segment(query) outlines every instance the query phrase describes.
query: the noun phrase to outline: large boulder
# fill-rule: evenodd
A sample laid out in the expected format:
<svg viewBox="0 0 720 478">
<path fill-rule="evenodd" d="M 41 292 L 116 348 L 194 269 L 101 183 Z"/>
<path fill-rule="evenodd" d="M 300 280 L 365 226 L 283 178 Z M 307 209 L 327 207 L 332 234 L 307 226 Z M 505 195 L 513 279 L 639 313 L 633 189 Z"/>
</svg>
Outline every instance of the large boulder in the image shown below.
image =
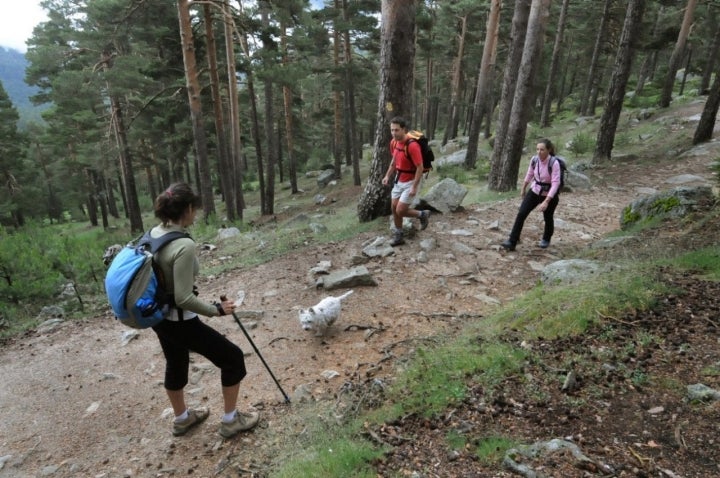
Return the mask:
<svg viewBox="0 0 720 478">
<path fill-rule="evenodd" d="M 697 186 L 695 187 L 679 187 L 635 200 L 623 209 L 620 218 L 620 225 L 623 230 L 627 229 L 633 225 L 654 219 L 675 218 L 682 217 L 693 211 L 705 209 L 714 203 L 714 196 L 710 186 Z"/>
<path fill-rule="evenodd" d="M 459 184 L 451 178 L 445 178 L 433 186 L 418 202 L 417 209 L 429 209 L 438 212 L 445 213 L 457 211 L 460 207 L 468 191 L 467 188 Z"/>
</svg>

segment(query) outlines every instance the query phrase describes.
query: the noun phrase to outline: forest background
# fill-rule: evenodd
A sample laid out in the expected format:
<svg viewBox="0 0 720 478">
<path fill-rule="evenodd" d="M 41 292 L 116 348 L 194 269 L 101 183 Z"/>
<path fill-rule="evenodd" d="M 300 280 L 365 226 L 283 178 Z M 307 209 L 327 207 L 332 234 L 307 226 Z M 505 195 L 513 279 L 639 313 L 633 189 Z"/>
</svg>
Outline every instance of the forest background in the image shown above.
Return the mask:
<svg viewBox="0 0 720 478">
<path fill-rule="evenodd" d="M 547 126 L 558 118 L 602 115 L 597 138 L 577 137 L 562 146 L 568 151 L 592 151 L 592 162 L 610 161 L 619 114 L 624 104 L 663 108 L 687 92 L 688 79 L 695 79 L 692 94 L 709 94 L 695 142 L 710 139 L 718 107 L 717 52 L 720 47 L 719 2 L 696 0 L 562 0 L 409 2 L 335 0 L 319 5 L 300 0 L 244 2 L 238 1 L 49 0 L 43 3 L 49 20 L 37 26 L 28 44 L 26 83 L 37 90 L 31 101 L 46 108 L 41 121 L 19 122 L 20 113 L 0 86 L 0 225 L 0 313 L 7 318 L 33 315 L 28 303 L 50 301 L 69 282 L 82 305 L 81 285 L 101 283 L 102 270 L 86 259 L 102 254 L 99 245 L 122 242 L 144 230 L 153 198 L 173 181 L 189 181 L 203 196 L 204 224 L 210 229 L 233 225 L 247 230 L 260 221 L 274 217 L 278 186 L 299 194 L 298 174 L 331 166 L 338 180 L 345 173 L 364 190 L 358 201 L 357 216 L 363 224 L 389 213 L 389 193 L 378 181 L 388 165 L 389 118 L 400 113 L 441 147 L 460 136 L 468 139 L 464 168 L 487 180 L 490 191 L 516 190 L 521 155 L 537 138 L 527 137 L 527 123 Z M 361 162 L 370 161 L 369 177 L 361 178 Z M 479 145 L 481 137 L 493 148 L 485 155 Z M 46 226 L 86 225 L 82 231 Z"/>
</svg>

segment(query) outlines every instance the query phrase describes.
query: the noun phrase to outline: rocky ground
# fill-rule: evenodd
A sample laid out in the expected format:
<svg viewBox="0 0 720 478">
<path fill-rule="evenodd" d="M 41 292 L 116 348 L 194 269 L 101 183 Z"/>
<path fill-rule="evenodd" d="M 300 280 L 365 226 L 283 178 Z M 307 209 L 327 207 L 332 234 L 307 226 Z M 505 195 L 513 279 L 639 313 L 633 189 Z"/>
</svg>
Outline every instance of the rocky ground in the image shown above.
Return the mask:
<svg viewBox="0 0 720 478">
<path fill-rule="evenodd" d="M 309 246 L 262 265 L 202 280 L 201 295 L 211 300 L 222 294 L 246 293 L 242 311 L 262 311 L 260 318 L 244 320 L 255 343 L 292 402 L 288 404 L 231 317 L 206 319 L 246 350 L 249 373 L 241 388 L 240 407 L 259 409 L 262 419 L 259 428 L 229 441 L 216 434 L 221 410 L 218 371 L 201 357 L 196 357 L 187 393 L 190 405 L 210 406 L 211 418 L 185 437 L 172 437 L 169 407 L 162 385 L 164 360 L 153 333 L 147 330 L 125 344 L 122 329 L 106 312 L 83 322 L 64 322 L 52 328 L 34 330 L 3 344 L 0 353 L 0 477 L 129 477 L 134 476 L 265 477 L 306 438 L 305 420 L 326 419 L 306 412 L 319 406 L 331 409 L 352 398 L 372 399 L 361 391 L 374 381 L 391 382 L 397 362 L 440 333 L 452 333 L 469 320 L 480 320 L 496 306 L 535 286 L 543 265 L 571 256 L 618 228 L 621 208 L 649 191 L 675 187 L 666 180 L 687 173 L 713 181 L 710 165 L 718 156 L 719 145 L 714 143 L 683 156 L 654 152 L 634 161 L 617 161 L 589 173 L 595 188 L 563 194 L 558 208 L 556 234 L 549 250 L 538 249 L 543 217 L 536 213 L 529 218 L 518 250 L 507 254 L 496 246 L 506 237 L 520 200 L 479 204 L 465 203 L 462 212 L 432 216 L 430 227 L 418 237 L 435 237 L 437 244 L 425 263 L 418 261 L 418 238 L 397 249 L 395 255 L 366 264 L 378 286 L 358 288 L 345 302 L 341 319 L 323 339 L 301 331 L 296 309 L 317 303 L 327 292 L 315 289 L 309 270 L 321 261 L 330 261 L 335 269 L 349 267 L 362 245 L 376 235 L 370 233 L 339 243 Z M 717 285 L 695 276 L 658 269 L 657 273 L 673 290 L 656 311 L 609 318 L 595 331 L 582 337 L 540 341 L 532 345 L 542 358 L 528 365 L 526 376 L 541 378 L 533 394 L 520 384 L 520 377 L 510 379 L 492 402 L 483 402 L 480 385 L 459 408 L 432 420 L 411 416 L 366 432 L 370 439 L 393 446 L 392 452 L 375 464 L 379 476 L 499 477 L 513 476 L 509 470 L 481 463 L 467 449 L 450 450 L 445 439 L 449 432 L 468 436 L 470 445 L 483 436 L 509 436 L 526 443 L 561 438 L 577 444 L 589 460 L 578 467 L 565 452 L 543 458 L 538 465 L 547 476 L 718 477 L 719 405 L 693 405 L 684 400 L 687 385 L 698 383 L 720 388 L 720 349 L 717 337 L 720 302 Z M 641 256 L 644 250 L 716 243 L 720 225 L 711 221 L 698 228 L 683 222 L 649 230 L 630 249 L 607 251 L 608 258 Z M 568 393 L 560 390 L 569 357 L 585 357 L 577 371 L 578 385 Z M 354 201 L 362 191 L 357 188 L 333 192 L 335 200 Z M 696 114 L 702 105 L 677 113 L 681 118 Z M 223 255 L 222 247 L 202 258 L 205 262 Z M 692 129 L 695 124 L 679 121 L 673 127 Z M 455 242 L 472 247 L 472 252 L 459 252 Z M 509 332 L 506 341 L 520 340 Z"/>
</svg>

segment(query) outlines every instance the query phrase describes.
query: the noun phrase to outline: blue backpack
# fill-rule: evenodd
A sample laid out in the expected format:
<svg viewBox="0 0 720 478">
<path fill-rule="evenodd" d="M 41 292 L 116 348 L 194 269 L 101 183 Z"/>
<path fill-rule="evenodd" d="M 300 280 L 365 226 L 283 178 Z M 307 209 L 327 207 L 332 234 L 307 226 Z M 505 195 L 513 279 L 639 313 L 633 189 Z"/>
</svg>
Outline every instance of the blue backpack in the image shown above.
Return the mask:
<svg viewBox="0 0 720 478">
<path fill-rule="evenodd" d="M 112 261 L 105 277 L 105 287 L 107 296 L 116 318 L 124 325 L 137 329 L 142 329 L 154 326 L 165 318 L 169 310 L 174 304 L 173 294 L 165 290 L 165 281 L 161 270 L 154 260 L 154 255 L 173 240 L 183 237 L 191 237 L 186 233 L 177 231 L 169 232 L 158 238 L 151 238 L 149 230 L 137 242 L 126 245 Z"/>
</svg>

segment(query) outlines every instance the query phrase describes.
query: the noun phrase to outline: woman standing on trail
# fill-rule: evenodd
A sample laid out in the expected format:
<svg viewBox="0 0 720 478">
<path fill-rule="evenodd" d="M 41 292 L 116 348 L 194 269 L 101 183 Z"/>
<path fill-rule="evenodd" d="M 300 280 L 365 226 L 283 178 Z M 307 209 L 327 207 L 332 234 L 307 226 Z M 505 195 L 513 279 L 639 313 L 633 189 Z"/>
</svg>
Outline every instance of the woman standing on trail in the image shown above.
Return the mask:
<svg viewBox="0 0 720 478">
<path fill-rule="evenodd" d="M 242 431 L 252 429 L 258 422 L 259 414 L 239 412 L 236 408 L 240 383 L 246 374 L 243 352 L 240 348 L 214 329 L 202 322 L 197 315 L 220 316 L 231 314 L 235 308 L 234 302 L 225 300 L 219 303 L 209 303 L 199 299 L 194 286 L 194 280 L 199 271 L 199 263 L 196 254 L 196 244 L 191 237 L 182 237 L 171 242 L 157 253 L 155 258 L 165 279 L 166 289 L 173 292 L 174 306 L 163 321 L 152 328 L 158 337 L 166 362 L 164 385 L 175 415 L 172 432 L 176 436 L 182 435 L 208 418 L 209 410 L 205 407 L 190 409 L 185 404 L 184 388 L 188 382 L 189 354 L 195 352 L 205 357 L 221 370 L 221 379 L 224 410 L 219 430 L 220 435 L 228 439 Z M 157 238 L 174 231 L 184 231 L 194 223 L 196 212 L 202 201 L 187 183 L 175 183 L 157 197 L 154 206 L 155 215 L 162 222 L 150 231 L 151 238 Z"/>
<path fill-rule="evenodd" d="M 514 250 L 520 238 L 524 222 L 532 210 L 539 206 L 539 210 L 543 213 L 544 223 L 544 233 L 538 244 L 540 248 L 547 248 L 550 244 L 551 239 L 554 232 L 554 213 L 559 201 L 559 192 L 561 181 L 561 162 L 554 158 L 555 152 L 554 147 L 549 139 L 542 139 L 536 146 L 536 155 L 531 160 L 521 190 L 522 201 L 511 232 L 508 239 L 500 245 L 509 252 Z M 526 187 L 532 183 L 531 187 L 526 195 Z"/>
</svg>

